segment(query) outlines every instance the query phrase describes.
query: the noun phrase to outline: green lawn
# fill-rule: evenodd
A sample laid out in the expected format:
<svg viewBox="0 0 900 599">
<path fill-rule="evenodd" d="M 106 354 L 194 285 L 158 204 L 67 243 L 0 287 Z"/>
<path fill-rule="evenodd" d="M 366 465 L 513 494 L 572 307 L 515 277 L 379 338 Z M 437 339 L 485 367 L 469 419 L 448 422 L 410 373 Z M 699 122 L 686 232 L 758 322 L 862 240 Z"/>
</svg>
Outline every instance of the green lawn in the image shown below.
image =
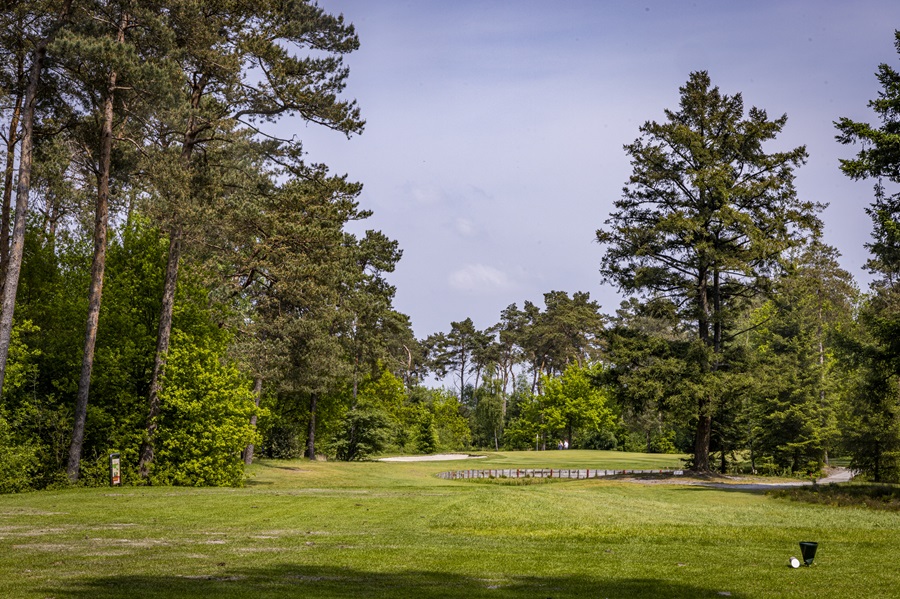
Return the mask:
<svg viewBox="0 0 900 599">
<path fill-rule="evenodd" d="M 900 513 L 803 504 L 756 493 L 674 485 L 643 485 L 610 480 L 584 480 L 517 486 L 442 480 L 432 475 L 449 469 L 526 467 L 655 468 L 680 466 L 677 457 L 578 451 L 489 454 L 489 458 L 470 462 L 360 463 L 263 462 L 250 468 L 251 482 L 243 489 L 145 488 L 85 489 L 0 496 L 0 598 L 83 599 L 196 597 L 235 598 L 403 598 L 722 597 L 891 597 L 900 590 Z M 801 539 L 821 543 L 814 568 L 788 569 L 788 556 L 798 555 Z"/>
</svg>

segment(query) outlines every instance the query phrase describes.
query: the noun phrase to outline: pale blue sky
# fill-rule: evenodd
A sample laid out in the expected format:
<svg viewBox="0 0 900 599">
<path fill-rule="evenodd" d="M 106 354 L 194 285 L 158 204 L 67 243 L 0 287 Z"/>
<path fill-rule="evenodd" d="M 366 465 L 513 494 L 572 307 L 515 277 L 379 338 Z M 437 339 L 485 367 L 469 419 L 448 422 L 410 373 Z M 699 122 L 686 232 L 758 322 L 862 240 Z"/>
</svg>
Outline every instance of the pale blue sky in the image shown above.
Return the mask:
<svg viewBox="0 0 900 599">
<path fill-rule="evenodd" d="M 547 290 L 587 291 L 611 314 L 621 301 L 615 290 L 602 284 L 598 270 L 602 250 L 593 240 L 631 171 L 621 146 L 634 140 L 644 120 L 662 120 L 664 108 L 677 108 L 678 90 L 692 70 L 708 70 L 714 84 L 727 94 L 742 93 L 746 104 L 790 116 L 785 132 L 770 150 L 806 144 L 811 158 L 798 172 L 797 188 L 804 198 L 831 204 L 824 214 L 827 241 L 843 252 L 843 265 L 865 284 L 865 249 L 871 227 L 864 210 L 871 198 L 871 184 L 847 180 L 838 170 L 838 158 L 852 155 L 852 149 L 836 144 L 832 122 L 842 116 L 872 120 L 867 104 L 879 91 L 874 72 L 881 61 L 900 67 L 892 32 L 900 26 L 900 1 L 732 2 L 604 2 L 319 0 L 325 10 L 342 14 L 357 27 L 362 49 L 346 58 L 351 70 L 347 95 L 357 99 L 368 123 L 364 135 L 350 139 L 310 126 L 296 128 L 311 159 L 364 184 L 362 205 L 376 213 L 364 226 L 380 229 L 400 243 L 405 255 L 391 281 L 399 288 L 395 307 L 411 316 L 418 337 L 449 328 L 450 321 L 472 317 L 480 329 L 492 325 L 507 304 L 541 300 Z"/>
</svg>

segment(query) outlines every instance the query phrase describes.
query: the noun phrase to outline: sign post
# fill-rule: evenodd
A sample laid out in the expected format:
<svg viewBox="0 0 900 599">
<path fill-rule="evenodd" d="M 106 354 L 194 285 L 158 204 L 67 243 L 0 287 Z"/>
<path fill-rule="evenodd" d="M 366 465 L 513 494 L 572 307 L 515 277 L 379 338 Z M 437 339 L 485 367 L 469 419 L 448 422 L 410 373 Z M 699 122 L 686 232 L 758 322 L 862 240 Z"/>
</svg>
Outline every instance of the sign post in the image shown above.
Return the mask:
<svg viewBox="0 0 900 599">
<path fill-rule="evenodd" d="M 110 486 L 117 486 L 121 484 L 120 455 L 119 453 L 112 453 L 109 457 Z"/>
</svg>

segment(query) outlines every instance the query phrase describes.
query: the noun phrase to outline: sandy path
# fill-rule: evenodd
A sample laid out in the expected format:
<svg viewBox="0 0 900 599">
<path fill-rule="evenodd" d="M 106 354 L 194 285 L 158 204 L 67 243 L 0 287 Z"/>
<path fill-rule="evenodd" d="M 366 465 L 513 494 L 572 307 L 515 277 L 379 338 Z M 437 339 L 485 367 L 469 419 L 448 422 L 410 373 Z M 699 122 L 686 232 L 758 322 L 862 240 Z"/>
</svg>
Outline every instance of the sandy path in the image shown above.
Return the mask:
<svg viewBox="0 0 900 599">
<path fill-rule="evenodd" d="M 682 484 L 684 484 L 714 488 L 736 490 L 763 491 L 797 487 L 813 485 L 812 481 L 781 482 L 765 483 L 766 482 L 743 483 L 723 483 L 713 482 L 687 481 Z M 843 482 L 849 482 L 853 477 L 853 472 L 846 468 L 833 468 L 827 476 L 816 480 L 816 484 L 827 484 Z"/>
</svg>

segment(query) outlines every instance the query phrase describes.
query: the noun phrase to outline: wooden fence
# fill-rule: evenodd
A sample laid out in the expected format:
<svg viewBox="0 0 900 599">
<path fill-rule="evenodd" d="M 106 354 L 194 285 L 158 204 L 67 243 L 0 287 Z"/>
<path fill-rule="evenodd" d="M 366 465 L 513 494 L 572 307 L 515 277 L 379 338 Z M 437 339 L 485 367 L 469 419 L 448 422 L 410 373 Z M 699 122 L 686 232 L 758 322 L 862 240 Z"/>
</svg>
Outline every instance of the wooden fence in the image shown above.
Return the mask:
<svg viewBox="0 0 900 599">
<path fill-rule="evenodd" d="M 476 469 L 441 472 L 437 476 L 444 479 L 473 479 L 496 478 L 550 478 L 573 479 L 585 479 L 598 478 L 610 476 L 636 474 L 658 474 L 683 475 L 683 470 L 663 469 L 626 469 L 620 470 L 598 469 L 528 469 Z"/>
</svg>

